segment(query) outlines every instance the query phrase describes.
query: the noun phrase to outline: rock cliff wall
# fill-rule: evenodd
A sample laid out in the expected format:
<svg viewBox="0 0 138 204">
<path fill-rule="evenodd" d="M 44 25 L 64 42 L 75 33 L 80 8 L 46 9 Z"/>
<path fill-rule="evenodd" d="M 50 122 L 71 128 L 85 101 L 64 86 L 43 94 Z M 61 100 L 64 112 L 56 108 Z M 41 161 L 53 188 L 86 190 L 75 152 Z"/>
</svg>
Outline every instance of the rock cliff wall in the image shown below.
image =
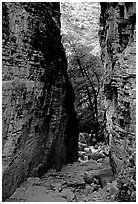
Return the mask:
<svg viewBox="0 0 138 204">
<path fill-rule="evenodd" d="M 135 180 L 135 141 L 136 109 L 136 26 L 135 28 L 136 20 L 136 2 L 125 2 L 127 3 L 120 2 L 106 3 L 102 2 L 101 5 L 101 16 L 100 18 L 101 28 L 99 32 L 102 51 L 102 59 L 104 63 L 105 72 L 104 91 L 106 99 L 105 101 L 106 105 L 106 117 L 107 121 L 106 126 L 106 135 L 109 139 L 109 143 L 111 148 L 111 154 L 110 156 L 111 164 L 114 175 L 118 176 L 118 181 L 122 190 L 124 184 L 129 188 L 131 184 L 131 178 Z M 132 187 L 129 193 L 127 191 L 126 196 L 124 201 L 129 201 L 130 198 L 134 197 L 135 188 L 132 183 Z M 122 182 L 119 178 L 119 175 L 124 180 Z"/>
<path fill-rule="evenodd" d="M 2 46 L 2 57 L 3 67 L 2 71 L 3 77 L 3 87 L 2 91 L 3 97 L 2 103 L 3 113 L 3 174 L 3 200 L 9 197 L 20 184 L 29 176 L 40 176 L 49 168 L 55 168 L 59 171 L 63 164 L 77 160 L 77 153 L 78 137 L 76 115 L 74 108 L 74 101 L 75 99 L 72 87 L 67 76 L 67 63 L 64 50 L 61 43 L 60 28 L 60 8 L 59 3 L 30 3 L 25 2 L 19 3 L 8 3 L 2 3 Z"/>
</svg>

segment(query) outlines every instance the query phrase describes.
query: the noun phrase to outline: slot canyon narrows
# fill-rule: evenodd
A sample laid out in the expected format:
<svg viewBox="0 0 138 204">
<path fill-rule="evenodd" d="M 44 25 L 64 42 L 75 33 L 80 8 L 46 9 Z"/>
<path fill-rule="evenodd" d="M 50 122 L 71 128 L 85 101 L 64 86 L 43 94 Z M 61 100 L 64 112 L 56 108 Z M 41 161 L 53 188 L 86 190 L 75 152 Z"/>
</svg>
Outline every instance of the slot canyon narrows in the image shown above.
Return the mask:
<svg viewBox="0 0 138 204">
<path fill-rule="evenodd" d="M 2 201 L 7 202 L 136 202 L 136 127 L 136 2 L 20 2 L 2 2 Z"/>
</svg>

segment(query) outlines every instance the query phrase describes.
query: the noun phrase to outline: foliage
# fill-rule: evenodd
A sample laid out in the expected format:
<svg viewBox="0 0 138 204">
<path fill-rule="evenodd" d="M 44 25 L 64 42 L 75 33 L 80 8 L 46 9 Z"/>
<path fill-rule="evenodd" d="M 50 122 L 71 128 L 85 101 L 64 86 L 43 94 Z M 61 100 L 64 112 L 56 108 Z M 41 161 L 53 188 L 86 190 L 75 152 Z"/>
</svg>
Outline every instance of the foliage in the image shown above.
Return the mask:
<svg viewBox="0 0 138 204">
<path fill-rule="evenodd" d="M 99 29 L 100 8 L 99 4 L 95 2 L 94 2 L 62 2 L 61 5 L 61 25 L 62 34 L 66 36 L 68 38 L 69 36 L 70 41 L 73 42 L 78 45 L 84 45 L 91 48 L 91 51 L 93 48 L 93 55 L 99 55 L 100 57 L 100 50 L 98 33 Z"/>
<path fill-rule="evenodd" d="M 69 59 L 69 68 L 68 72 L 75 90 L 76 98 L 76 107 L 78 111 L 76 112 L 80 113 L 81 112 L 80 116 L 82 116 L 82 114 L 84 114 L 86 108 L 88 116 L 90 113 L 91 117 L 86 117 L 91 120 L 94 125 L 93 127 L 95 127 L 94 134 L 95 132 L 97 138 L 98 134 L 98 106 L 98 96 L 102 83 L 103 72 L 102 65 L 102 64 L 99 57 L 94 56 L 90 53 L 89 48 L 82 46 L 77 49 L 77 48 L 72 46 L 74 50 L 74 54 L 71 55 Z M 88 111 L 88 109 L 90 110 L 92 111 Z"/>
<path fill-rule="evenodd" d="M 102 63 L 100 59 L 100 50 L 98 34 L 98 29 L 99 29 L 98 25 L 99 21 L 100 9 L 99 4 L 92 2 L 80 3 L 82 2 L 72 3 L 67 2 L 61 4 L 61 11 L 62 13 L 61 18 L 62 38 L 63 44 L 65 48 L 68 61 L 68 73 L 74 89 L 76 98 L 75 102 L 75 106 L 78 114 L 78 118 L 86 124 L 92 128 L 96 130 L 92 131 L 98 136 L 98 115 L 99 91 L 102 86 L 103 72 L 103 68 Z"/>
</svg>

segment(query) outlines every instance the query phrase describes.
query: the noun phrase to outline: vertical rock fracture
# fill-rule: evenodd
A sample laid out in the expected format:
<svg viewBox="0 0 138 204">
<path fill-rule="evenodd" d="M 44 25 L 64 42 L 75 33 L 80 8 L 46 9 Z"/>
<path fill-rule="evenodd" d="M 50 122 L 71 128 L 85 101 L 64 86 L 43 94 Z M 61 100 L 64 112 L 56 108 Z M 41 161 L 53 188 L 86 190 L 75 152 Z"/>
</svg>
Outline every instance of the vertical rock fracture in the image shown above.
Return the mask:
<svg viewBox="0 0 138 204">
<path fill-rule="evenodd" d="M 58 172 L 64 164 L 78 160 L 77 159 L 78 134 L 77 127 L 77 120 L 76 113 L 74 109 L 74 102 L 75 98 L 72 86 L 68 79 L 67 72 L 67 63 L 64 50 L 61 43 L 60 28 L 60 8 L 59 3 L 38 3 L 24 2 L 16 3 L 2 2 L 2 42 L 3 48 L 2 52 L 3 56 L 2 58 L 3 66 L 2 72 L 3 76 L 3 98 L 2 102 L 3 114 L 3 179 L 3 200 L 6 200 L 23 181 L 29 176 L 39 176 L 50 168 L 55 168 Z"/>
</svg>

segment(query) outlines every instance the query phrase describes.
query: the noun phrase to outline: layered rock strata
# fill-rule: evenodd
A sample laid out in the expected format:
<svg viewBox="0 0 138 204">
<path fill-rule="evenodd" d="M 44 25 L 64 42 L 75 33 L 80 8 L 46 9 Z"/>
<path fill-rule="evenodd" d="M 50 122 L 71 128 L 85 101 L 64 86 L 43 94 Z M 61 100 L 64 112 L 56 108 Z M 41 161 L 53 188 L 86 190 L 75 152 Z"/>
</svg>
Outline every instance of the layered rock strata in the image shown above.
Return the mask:
<svg viewBox="0 0 138 204">
<path fill-rule="evenodd" d="M 119 2 L 106 3 L 102 2 L 101 5 L 101 19 L 100 17 L 101 28 L 99 32 L 102 51 L 102 59 L 104 64 L 105 72 L 104 91 L 106 99 L 105 101 L 106 105 L 106 135 L 109 139 L 110 149 L 111 147 L 110 156 L 110 160 L 113 172 L 115 176 L 118 176 L 120 171 L 121 178 L 124 178 L 123 183 L 127 185 L 130 181 L 130 177 L 131 178 L 135 179 L 135 141 L 136 109 L 136 26 L 136 2 L 125 2 L 127 3 Z M 131 175 L 126 174 L 131 170 Z M 129 192 L 129 199 L 131 196 L 131 192 Z"/>
<path fill-rule="evenodd" d="M 74 101 L 75 99 L 71 83 L 69 82 L 67 74 L 67 63 L 64 50 L 61 43 L 60 28 L 60 8 L 59 3 L 50 3 L 46 2 L 42 3 L 37 2 L 33 3 L 29 2 L 15 3 L 3 2 L 2 7 L 2 46 L 3 44 L 2 53 L 2 67 L 3 87 L 2 91 L 3 97 L 2 103 L 3 113 L 3 122 L 2 126 L 3 140 L 3 200 L 7 199 L 21 183 L 29 176 L 40 176 L 50 168 L 55 168 L 59 171 L 62 165 L 77 160 L 77 152 L 78 138 L 76 114 L 74 110 Z"/>
</svg>

